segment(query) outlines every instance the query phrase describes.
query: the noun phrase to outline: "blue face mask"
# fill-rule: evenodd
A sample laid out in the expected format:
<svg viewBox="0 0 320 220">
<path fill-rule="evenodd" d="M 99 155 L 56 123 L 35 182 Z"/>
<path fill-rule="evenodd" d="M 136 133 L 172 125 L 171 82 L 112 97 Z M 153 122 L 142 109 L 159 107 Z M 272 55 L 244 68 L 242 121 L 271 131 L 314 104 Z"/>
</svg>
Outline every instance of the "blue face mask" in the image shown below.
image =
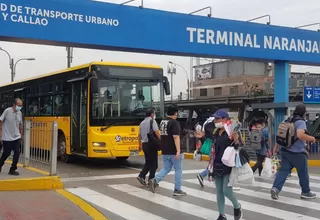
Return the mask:
<svg viewBox="0 0 320 220">
<path fill-rule="evenodd" d="M 22 107 L 20 106 L 16 106 L 16 111 L 21 111 Z"/>
</svg>

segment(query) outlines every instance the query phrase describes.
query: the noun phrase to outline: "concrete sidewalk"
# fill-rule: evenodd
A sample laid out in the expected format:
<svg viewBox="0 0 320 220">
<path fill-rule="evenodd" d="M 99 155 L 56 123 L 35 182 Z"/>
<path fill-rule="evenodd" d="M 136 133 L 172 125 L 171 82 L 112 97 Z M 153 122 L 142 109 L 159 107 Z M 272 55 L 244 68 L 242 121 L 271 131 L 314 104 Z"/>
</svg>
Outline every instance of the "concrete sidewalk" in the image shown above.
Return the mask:
<svg viewBox="0 0 320 220">
<path fill-rule="evenodd" d="M 7 175 L 11 164 L 10 164 L 6 164 L 2 167 L 2 171 L 0 174 L 0 191 L 7 191 L 30 190 L 45 190 L 62 189 L 63 187 L 60 177 L 56 176 L 49 176 L 45 175 L 40 171 L 36 172 L 36 169 L 30 168 L 24 168 L 19 166 L 17 171 L 21 174 L 18 176 Z"/>
<path fill-rule="evenodd" d="M 67 199 L 62 195 L 55 191 L 13 191 L 9 192 L 0 192 L 0 220 L 41 220 L 45 219 L 50 220 L 63 219 L 86 220 L 93 219 L 80 208 L 75 204 Z"/>
<path fill-rule="evenodd" d="M 49 220 L 62 219 L 86 220 L 92 219 L 103 220 L 107 219 L 99 211 L 83 200 L 64 190 L 62 182 L 58 176 L 48 176 L 45 172 L 32 168 L 25 168 L 19 165 L 18 172 L 20 172 L 20 176 L 13 176 L 8 174 L 11 163 L 9 163 L 4 165 L 0 174 L 0 220 L 41 220 L 45 219 Z"/>
</svg>

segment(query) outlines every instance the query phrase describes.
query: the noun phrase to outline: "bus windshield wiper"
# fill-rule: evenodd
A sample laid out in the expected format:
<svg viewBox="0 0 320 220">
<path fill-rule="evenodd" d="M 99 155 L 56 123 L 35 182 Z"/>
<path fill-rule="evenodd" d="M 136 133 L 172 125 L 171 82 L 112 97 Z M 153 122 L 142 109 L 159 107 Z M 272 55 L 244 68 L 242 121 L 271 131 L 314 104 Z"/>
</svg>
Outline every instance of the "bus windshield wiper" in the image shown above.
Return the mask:
<svg viewBox="0 0 320 220">
<path fill-rule="evenodd" d="M 129 122 L 121 122 L 110 124 L 104 127 L 103 127 L 100 129 L 102 132 L 113 126 L 118 126 L 130 124 L 134 123 L 131 121 Z"/>
</svg>

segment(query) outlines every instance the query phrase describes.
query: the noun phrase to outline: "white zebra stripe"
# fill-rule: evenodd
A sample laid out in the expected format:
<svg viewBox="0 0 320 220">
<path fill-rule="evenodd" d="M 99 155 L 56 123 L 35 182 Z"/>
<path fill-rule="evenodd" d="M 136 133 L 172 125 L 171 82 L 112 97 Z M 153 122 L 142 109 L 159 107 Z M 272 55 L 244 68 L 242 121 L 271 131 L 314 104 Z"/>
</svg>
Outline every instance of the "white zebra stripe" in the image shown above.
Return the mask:
<svg viewBox="0 0 320 220">
<path fill-rule="evenodd" d="M 89 202 L 95 205 L 105 209 L 117 215 L 129 220 L 140 220 L 144 219 L 161 220 L 168 220 L 166 219 L 161 217 L 145 211 L 112 198 L 100 193 L 90 189 L 84 187 L 81 187 L 77 188 L 70 188 L 66 190 Z"/>
<path fill-rule="evenodd" d="M 169 208 L 200 218 L 207 219 L 211 219 L 215 216 L 219 216 L 219 213 L 216 211 L 208 209 L 181 201 L 171 198 L 158 194 L 153 194 L 152 192 L 126 184 L 120 184 L 118 185 L 108 185 L 108 187 L 127 193 L 130 195 L 149 201 Z M 229 219 L 233 219 L 233 216 L 227 216 Z"/>
</svg>

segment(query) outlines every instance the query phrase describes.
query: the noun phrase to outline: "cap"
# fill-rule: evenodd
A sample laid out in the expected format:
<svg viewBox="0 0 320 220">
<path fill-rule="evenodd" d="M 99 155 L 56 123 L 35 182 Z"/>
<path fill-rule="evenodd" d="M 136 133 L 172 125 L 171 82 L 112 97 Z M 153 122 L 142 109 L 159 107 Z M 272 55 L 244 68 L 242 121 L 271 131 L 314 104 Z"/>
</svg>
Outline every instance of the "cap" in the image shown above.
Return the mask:
<svg viewBox="0 0 320 220">
<path fill-rule="evenodd" d="M 225 110 L 221 109 L 219 109 L 214 115 L 213 113 L 213 117 L 218 118 L 228 118 L 229 120 L 229 115 Z"/>
</svg>

